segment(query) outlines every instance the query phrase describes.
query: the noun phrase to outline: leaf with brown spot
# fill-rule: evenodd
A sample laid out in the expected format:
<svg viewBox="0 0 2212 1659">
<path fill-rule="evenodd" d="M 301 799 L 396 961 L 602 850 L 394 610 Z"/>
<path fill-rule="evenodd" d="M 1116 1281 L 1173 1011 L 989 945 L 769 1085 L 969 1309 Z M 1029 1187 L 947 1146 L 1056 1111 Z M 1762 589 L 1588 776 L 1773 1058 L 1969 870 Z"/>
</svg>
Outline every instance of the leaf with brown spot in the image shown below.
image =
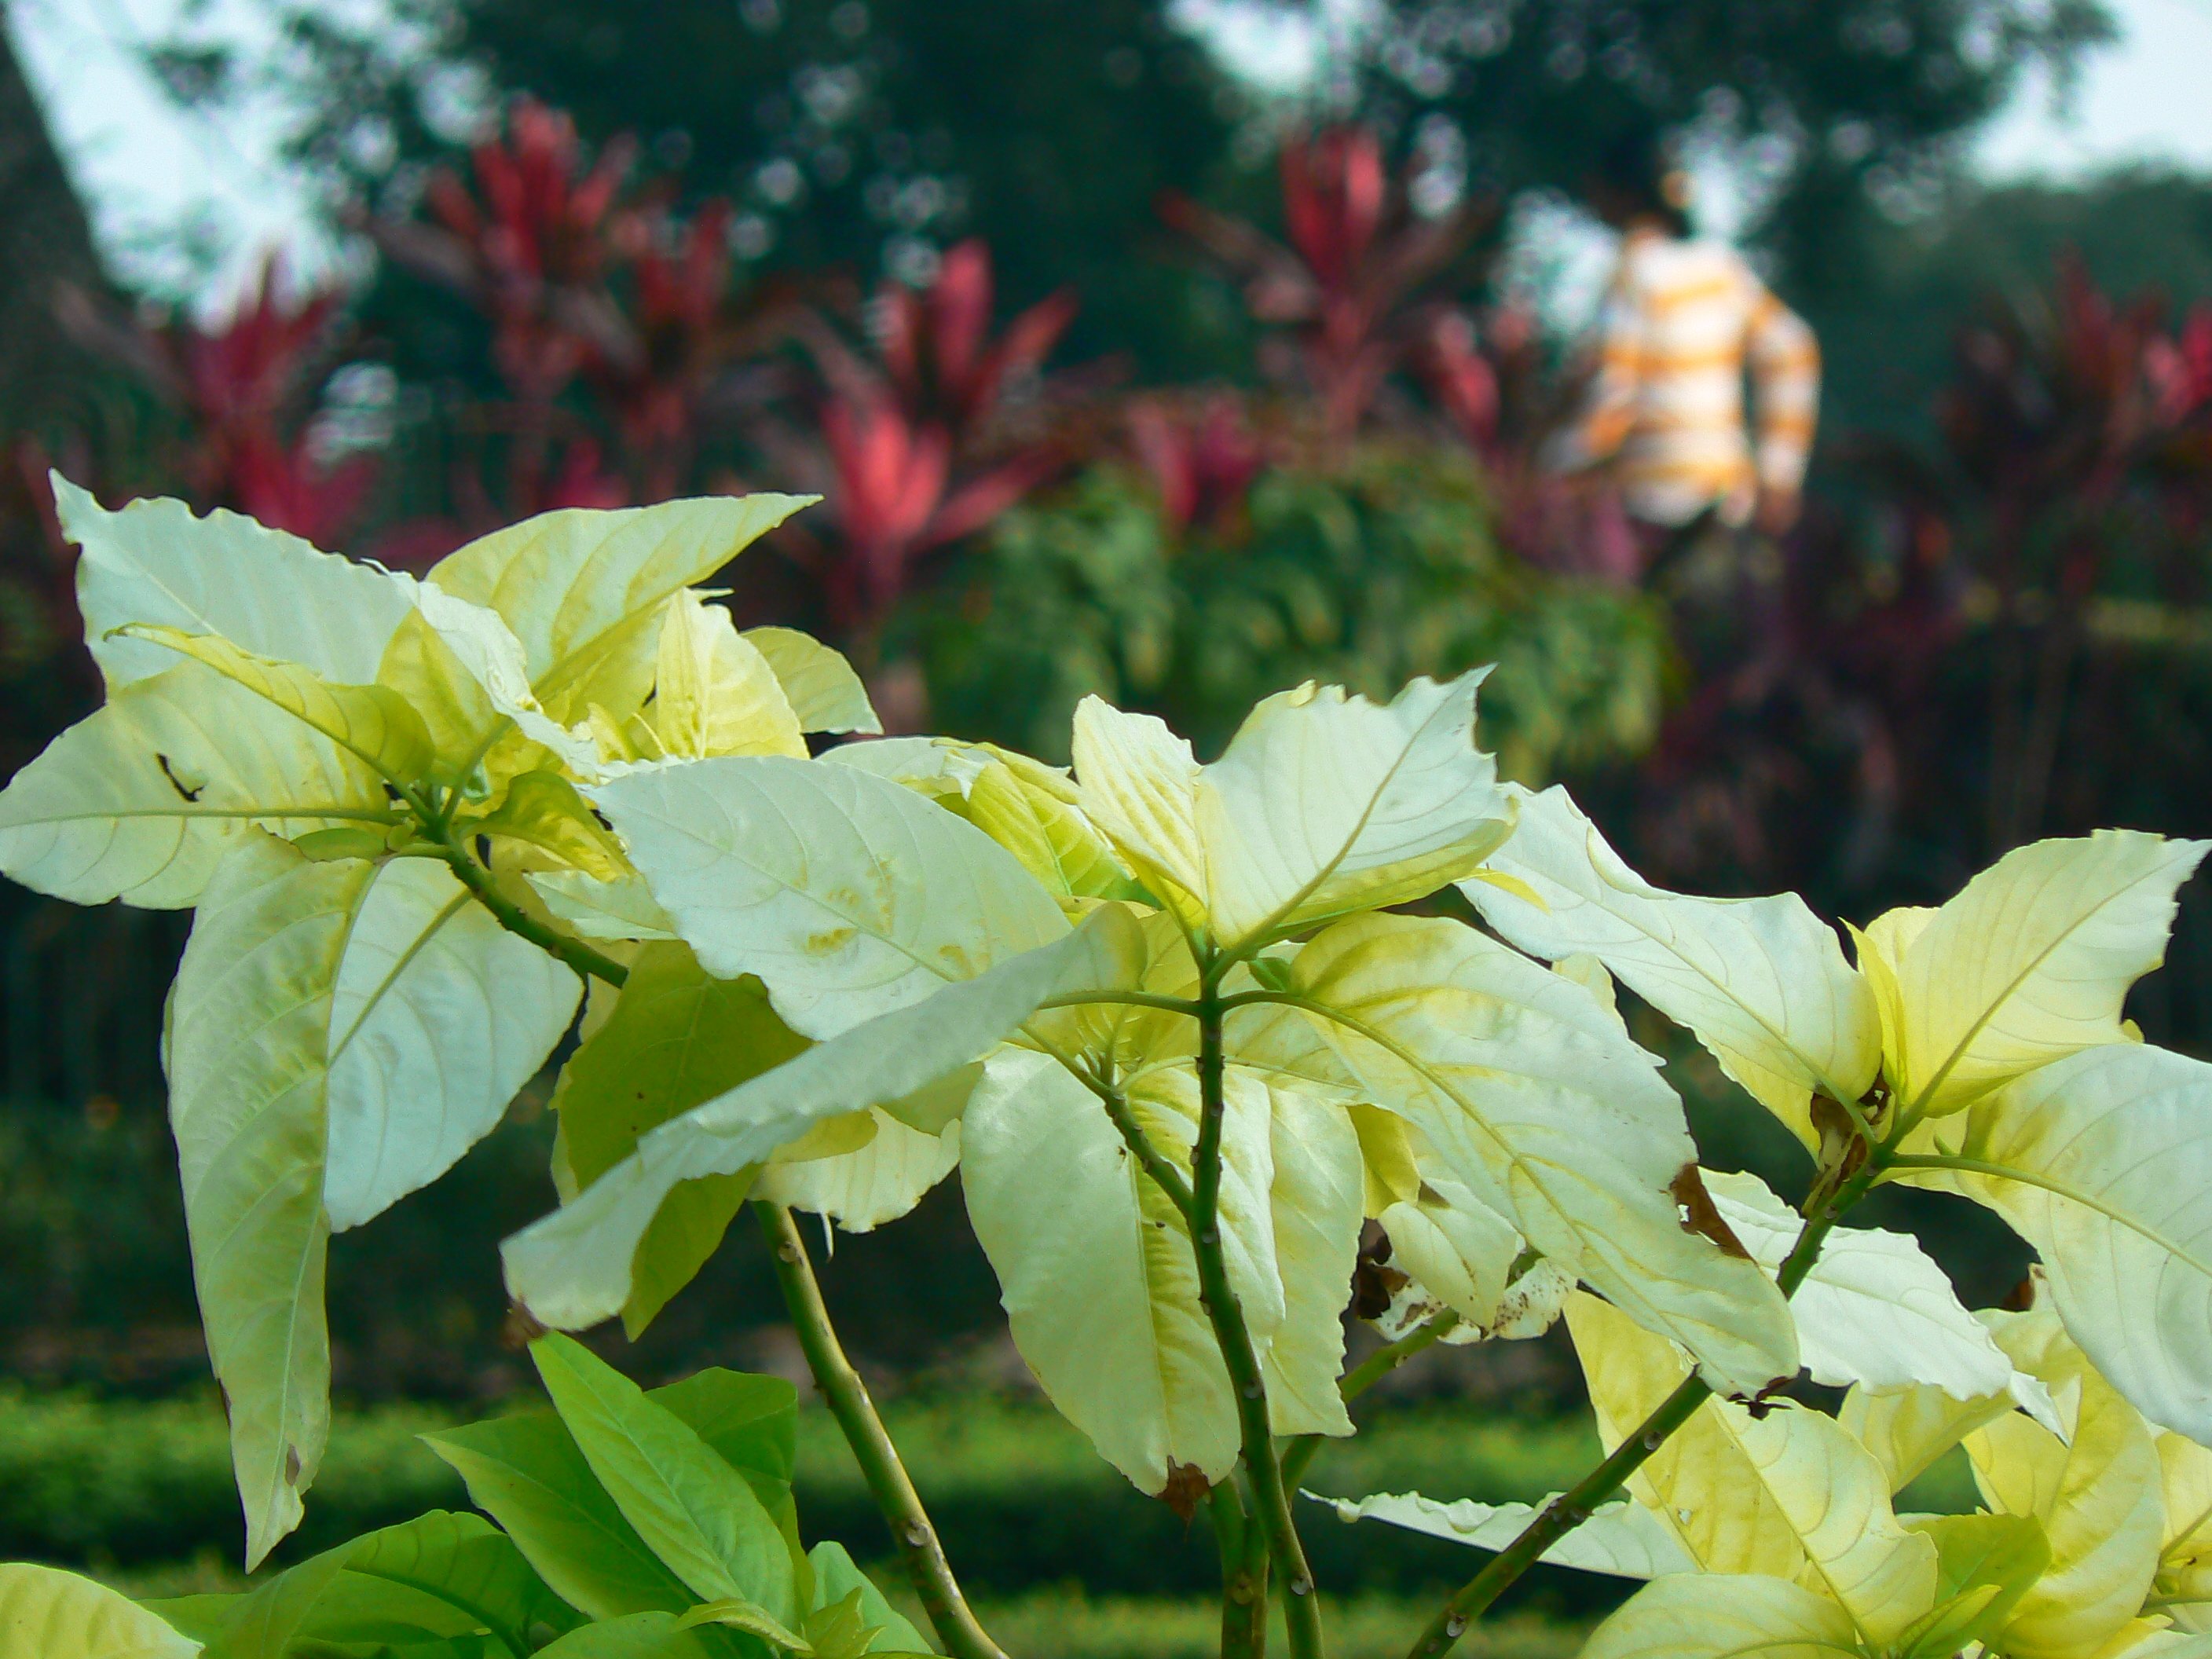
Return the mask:
<svg viewBox="0 0 2212 1659">
<path fill-rule="evenodd" d="M 1677 1173 L 1668 1190 L 1686 1213 L 1681 1224 L 1685 1231 L 1700 1234 L 1714 1243 L 1727 1255 L 1747 1261 L 1753 1259 L 1716 1207 L 1705 1186 L 1698 1164 L 1686 1163 Z"/>
<path fill-rule="evenodd" d="M 1159 1495 L 1161 1500 L 1186 1524 L 1192 1520 L 1199 1505 L 1209 1497 L 1212 1486 L 1197 1465 L 1170 1462 L 1167 1483 Z"/>
</svg>

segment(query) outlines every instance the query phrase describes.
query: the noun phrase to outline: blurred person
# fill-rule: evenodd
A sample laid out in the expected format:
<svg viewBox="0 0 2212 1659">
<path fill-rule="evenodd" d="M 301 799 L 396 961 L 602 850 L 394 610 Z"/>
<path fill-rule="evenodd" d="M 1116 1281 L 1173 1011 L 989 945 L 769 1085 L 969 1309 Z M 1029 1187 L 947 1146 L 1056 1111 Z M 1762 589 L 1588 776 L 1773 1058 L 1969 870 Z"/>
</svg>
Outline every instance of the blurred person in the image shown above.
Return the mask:
<svg viewBox="0 0 2212 1659">
<path fill-rule="evenodd" d="M 1638 569 L 1607 572 L 1623 580 L 1666 573 L 1687 558 L 1727 564 L 1763 586 L 1778 572 L 1774 540 L 1795 524 L 1814 423 L 1820 366 L 1810 327 L 1774 297 L 1734 246 L 1690 234 L 1687 175 L 1672 164 L 1656 132 L 1632 132 L 1603 150 L 1582 192 L 1593 213 L 1621 234 L 1620 253 L 1602 314 L 1595 369 L 1579 416 L 1546 442 L 1540 459 L 1549 469 L 1613 484 L 1634 527 Z M 1744 404 L 1747 372 L 1757 429 L 1749 430 Z"/>
</svg>

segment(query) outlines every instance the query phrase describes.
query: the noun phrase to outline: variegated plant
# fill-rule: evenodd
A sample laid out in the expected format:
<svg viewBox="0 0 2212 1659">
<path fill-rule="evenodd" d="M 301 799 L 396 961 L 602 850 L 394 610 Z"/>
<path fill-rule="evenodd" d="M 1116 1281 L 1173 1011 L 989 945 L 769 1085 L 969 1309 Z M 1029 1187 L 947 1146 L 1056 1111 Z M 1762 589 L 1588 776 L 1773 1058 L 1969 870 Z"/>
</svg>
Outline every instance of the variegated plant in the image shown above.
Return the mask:
<svg viewBox="0 0 2212 1659">
<path fill-rule="evenodd" d="M 1023 1354 L 1052 1401 L 1139 1488 L 1210 1514 L 1224 1550 L 1224 1652 L 1260 1654 L 1272 1595 L 1300 1659 L 1324 1650 L 1291 1495 L 1361 1388 L 1429 1343 L 1532 1335 L 1565 1312 L 1607 1453 L 1587 1479 L 1540 1509 L 1386 1494 L 1337 1507 L 1495 1553 L 1413 1645 L 1439 1654 L 1534 1560 L 1652 1579 L 1592 1640 L 1607 1659 L 1790 1651 L 1928 1659 L 1969 1648 L 2039 1659 L 2164 1653 L 2211 1622 L 2212 1066 L 2143 1044 L 2120 1016 L 2205 845 L 2118 832 L 2015 851 L 1938 910 L 1891 912 L 1843 944 L 1795 897 L 1712 901 L 1652 889 L 1624 866 L 1565 794 L 1504 786 L 1473 740 L 1478 672 L 1379 704 L 1310 685 L 1264 701 L 1211 765 L 1153 719 L 1085 703 L 1067 773 L 987 745 L 908 738 L 809 750 L 805 735 L 875 731 L 860 684 L 836 653 L 788 629 L 738 630 L 695 586 L 802 501 L 778 495 L 546 515 L 460 550 L 420 581 L 334 558 L 240 519 L 148 501 L 112 513 L 58 485 L 107 701 L 0 793 L 0 870 L 65 898 L 197 908 L 164 1049 L 200 1295 L 257 1563 L 299 1520 L 327 1427 L 324 1244 L 448 1169 L 581 1018 L 556 1091 L 558 1208 L 504 1247 L 509 1290 L 541 1327 L 643 1326 L 697 1273 L 743 1204 L 756 1203 L 800 1339 L 946 1649 L 994 1655 L 823 1310 L 793 1209 L 860 1231 L 896 1219 L 956 1170 Z M 561 1617 L 475 1630 L 499 1652 L 705 1652 L 881 1653 L 911 1648 L 843 1577 L 823 1589 L 693 1398 L 654 1406 L 555 1335 L 538 1354 L 570 1439 L 492 1437 L 452 1454 L 500 1529 L 411 1540 L 447 1563 L 495 1558 Z M 1614 976 L 1697 1039 L 1804 1144 L 1814 1170 L 1795 1208 L 1750 1176 L 1702 1172 L 1680 1102 L 1614 1008 Z M 1835 1224 L 1875 1184 L 1936 1186 L 1996 1209 L 2043 1257 L 2033 1311 L 1972 1316 L 1911 1238 Z M 36 1617 L 56 1656 L 249 1651 L 250 1609 L 173 1627 L 88 1586 L 0 1569 L 0 1633 Z M 645 1563 L 612 1589 L 590 1550 L 514 1498 L 514 1480 L 600 1493 Z M 1347 1374 L 1342 1322 L 1367 1224 L 1389 1240 L 1388 1346 Z M 1976 1516 L 1897 1516 L 1892 1494 L 1963 1440 L 1988 1505 Z M 368 1541 L 327 1570 L 356 1596 L 390 1543 Z M 1782 1395 L 1799 1374 L 1848 1390 L 1838 1414 Z"/>
</svg>

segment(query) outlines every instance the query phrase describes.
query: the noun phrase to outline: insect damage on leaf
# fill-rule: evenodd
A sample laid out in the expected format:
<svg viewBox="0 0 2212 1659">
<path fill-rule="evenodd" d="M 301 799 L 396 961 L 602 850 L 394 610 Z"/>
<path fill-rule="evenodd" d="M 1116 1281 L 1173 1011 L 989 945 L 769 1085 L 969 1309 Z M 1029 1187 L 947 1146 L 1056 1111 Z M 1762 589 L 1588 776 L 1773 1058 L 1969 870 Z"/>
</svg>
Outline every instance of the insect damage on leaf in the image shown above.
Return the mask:
<svg viewBox="0 0 2212 1659">
<path fill-rule="evenodd" d="M 156 759 L 162 772 L 182 799 L 188 803 L 196 803 L 205 787 L 205 780 L 189 787 L 180 779 L 168 755 L 156 752 Z"/>
<path fill-rule="evenodd" d="M 1685 1231 L 1702 1235 L 1717 1245 L 1727 1255 L 1749 1261 L 1751 1255 L 1719 1212 L 1705 1186 L 1698 1164 L 1684 1164 L 1674 1178 L 1668 1189 L 1683 1211 L 1682 1225 Z"/>
<path fill-rule="evenodd" d="M 1186 1524 L 1193 1519 L 1198 1507 L 1211 1495 L 1212 1485 L 1196 1464 L 1170 1462 L 1168 1480 L 1158 1498 Z"/>
</svg>

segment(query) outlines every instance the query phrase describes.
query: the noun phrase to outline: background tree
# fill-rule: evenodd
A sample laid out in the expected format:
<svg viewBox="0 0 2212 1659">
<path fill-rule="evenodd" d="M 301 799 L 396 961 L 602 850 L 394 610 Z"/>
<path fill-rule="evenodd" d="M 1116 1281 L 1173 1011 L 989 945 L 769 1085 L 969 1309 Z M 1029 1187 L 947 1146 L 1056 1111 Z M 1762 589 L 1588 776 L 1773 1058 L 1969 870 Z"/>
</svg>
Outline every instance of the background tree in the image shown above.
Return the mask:
<svg viewBox="0 0 2212 1659">
<path fill-rule="evenodd" d="M 1472 188 L 1504 192 L 1534 185 L 1572 188 L 1600 147 L 1626 126 L 1698 127 L 1706 138 L 1736 149 L 1778 179 L 1765 228 L 1795 288 L 1844 281 L 1850 267 L 1837 261 L 1865 222 L 1870 197 L 1899 202 L 1942 173 L 1963 135 L 2000 107 L 2031 68 L 2043 67 L 2063 84 L 2085 48 L 2113 36 L 2113 22 L 2099 0 L 2061 0 L 2034 9 L 1990 0 L 1790 0 L 1753 7 L 1704 0 L 1392 0 L 1362 64 L 1360 102 L 1411 125 L 1440 115 L 1462 135 Z"/>
</svg>

